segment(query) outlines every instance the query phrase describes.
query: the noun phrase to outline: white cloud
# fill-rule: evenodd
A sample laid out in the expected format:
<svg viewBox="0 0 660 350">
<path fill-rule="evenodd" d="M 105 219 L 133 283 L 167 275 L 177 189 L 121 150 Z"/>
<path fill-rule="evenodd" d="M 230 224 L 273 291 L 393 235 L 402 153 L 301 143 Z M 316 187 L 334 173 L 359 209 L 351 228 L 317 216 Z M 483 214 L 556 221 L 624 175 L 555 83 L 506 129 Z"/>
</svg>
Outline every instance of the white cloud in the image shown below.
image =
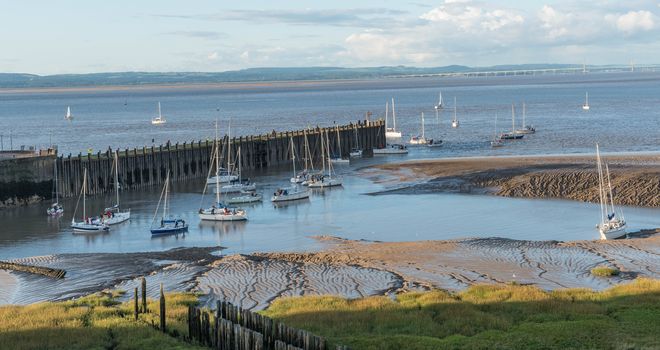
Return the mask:
<svg viewBox="0 0 660 350">
<path fill-rule="evenodd" d="M 217 60 L 219 56 L 217 52 L 213 52 L 209 54 L 208 53 L 207 59 L 210 60 Z"/>
<path fill-rule="evenodd" d="M 648 31 L 654 29 L 655 25 L 654 16 L 650 11 L 630 11 L 627 13 L 618 17 L 616 20 L 616 27 L 621 31 L 628 34 L 634 33 L 640 31 Z"/>
<path fill-rule="evenodd" d="M 523 16 L 507 9 L 491 9 L 483 8 L 469 1 L 446 0 L 444 4 L 429 11 L 421 15 L 420 18 L 431 22 L 442 23 L 449 23 L 456 26 L 463 31 L 476 31 L 483 29 L 490 31 L 494 31 L 511 25 L 520 24 L 524 22 Z"/>
<path fill-rule="evenodd" d="M 546 5 L 540 10 L 538 17 L 541 23 L 541 27 L 545 30 L 547 38 L 554 39 L 566 36 L 569 32 L 568 27 L 574 19 L 574 15 L 571 13 L 563 13 L 556 11 L 553 7 Z"/>
</svg>

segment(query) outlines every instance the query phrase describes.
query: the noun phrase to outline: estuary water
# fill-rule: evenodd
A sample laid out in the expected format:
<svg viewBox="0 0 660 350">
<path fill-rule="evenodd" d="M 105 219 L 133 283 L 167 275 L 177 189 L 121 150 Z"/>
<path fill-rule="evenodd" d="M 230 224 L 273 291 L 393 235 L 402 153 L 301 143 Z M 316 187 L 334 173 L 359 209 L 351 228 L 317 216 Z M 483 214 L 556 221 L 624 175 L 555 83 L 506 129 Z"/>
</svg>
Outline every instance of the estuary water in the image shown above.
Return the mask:
<svg viewBox="0 0 660 350">
<path fill-rule="evenodd" d="M 660 150 L 660 73 L 611 74 L 469 78 L 429 78 L 273 84 L 259 84 L 160 88 L 27 91 L 0 91 L 0 131 L 5 149 L 9 146 L 8 136 L 11 131 L 13 146 L 23 144 L 41 147 L 56 143 L 61 153 L 72 153 L 146 145 L 212 138 L 214 120 L 219 117 L 225 129 L 231 118 L 232 134 L 243 135 L 355 121 L 371 110 L 373 118 L 382 117 L 388 99 L 396 98 L 397 125 L 406 139 L 420 131 L 420 113 L 425 112 L 427 136 L 444 140 L 442 149 L 411 149 L 409 156 L 364 159 L 337 170 L 344 176 L 344 187 L 314 193 L 310 200 L 277 207 L 267 200 L 277 186 L 288 185 L 289 169 L 250 174 L 264 196 L 264 203 L 245 207 L 251 220 L 243 223 L 200 223 L 196 210 L 213 202 L 208 195 L 202 200 L 203 181 L 175 184 L 171 198 L 172 212 L 180 213 L 190 225 L 189 233 L 152 239 L 149 230 L 161 188 L 122 194 L 122 207 L 131 208 L 132 221 L 113 227 L 109 233 L 100 235 L 73 235 L 69 226 L 77 199 L 64 200 L 66 215 L 56 220 L 45 216 L 46 204 L 0 211 L 0 259 L 73 252 L 128 252 L 161 250 L 184 246 L 226 246 L 228 252 L 314 250 L 320 245 L 309 236 L 330 235 L 354 239 L 397 241 L 497 236 L 515 239 L 552 240 L 598 239 L 595 227 L 600 215 L 597 204 L 558 200 L 517 199 L 475 195 L 443 194 L 366 196 L 384 188 L 359 176 L 355 169 L 377 162 L 399 161 L 409 159 L 497 155 L 592 153 L 597 141 L 605 152 L 656 152 Z M 538 133 L 494 151 L 488 142 L 495 132 L 495 114 L 499 117 L 498 130 L 511 128 L 511 103 L 515 103 L 519 117 L 523 100 L 527 107 L 527 122 L 536 126 Z M 631 231 L 643 228 L 660 227 L 660 209 L 623 207 Z M 112 195 L 90 198 L 88 210 L 95 213 L 112 203 Z M 149 124 L 159 100 L 168 123 L 160 127 Z M 462 127 L 450 129 L 454 96 L 457 100 L 457 115 Z M 433 106 L 441 91 L 446 108 L 436 115 Z M 70 123 L 62 118 L 68 104 L 76 117 Z M 589 92 L 591 111 L 581 110 L 585 92 Z"/>
</svg>

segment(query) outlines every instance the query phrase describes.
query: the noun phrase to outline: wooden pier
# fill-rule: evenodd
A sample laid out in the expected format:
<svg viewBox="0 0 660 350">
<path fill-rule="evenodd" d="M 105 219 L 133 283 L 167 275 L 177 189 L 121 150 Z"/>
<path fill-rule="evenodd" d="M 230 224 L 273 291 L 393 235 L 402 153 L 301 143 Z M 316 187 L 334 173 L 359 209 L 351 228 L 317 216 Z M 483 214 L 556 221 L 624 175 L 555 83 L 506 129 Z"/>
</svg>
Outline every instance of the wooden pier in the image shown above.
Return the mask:
<svg viewBox="0 0 660 350">
<path fill-rule="evenodd" d="M 229 143 L 233 157 L 238 154 L 239 147 L 242 166 L 244 170 L 260 169 L 287 164 L 291 162 L 290 144 L 292 139 L 296 156 L 299 161 L 304 157 L 304 141 L 307 136 L 312 160 L 319 163 L 321 155 L 321 137 L 328 133 L 330 153 L 336 153 L 338 149 L 337 144 L 341 144 L 341 156 L 347 158 L 353 148 L 361 148 L 365 157 L 373 154 L 373 148 L 385 147 L 385 125 L 383 120 L 376 121 L 359 121 L 354 124 L 322 128 L 318 127 L 296 131 L 278 132 L 254 136 L 233 137 Z M 121 190 L 139 189 L 163 184 L 168 170 L 172 181 L 188 180 L 207 177 L 214 146 L 214 140 L 205 141 L 187 142 L 122 150 L 118 151 L 118 177 Z M 114 173 L 113 164 L 115 151 L 108 149 L 106 152 L 61 156 L 56 159 L 58 172 L 58 186 L 61 197 L 77 196 L 80 192 L 82 183 L 83 169 L 88 169 L 88 194 L 100 194 L 114 191 Z M 219 141 L 226 157 L 227 135 Z"/>
</svg>

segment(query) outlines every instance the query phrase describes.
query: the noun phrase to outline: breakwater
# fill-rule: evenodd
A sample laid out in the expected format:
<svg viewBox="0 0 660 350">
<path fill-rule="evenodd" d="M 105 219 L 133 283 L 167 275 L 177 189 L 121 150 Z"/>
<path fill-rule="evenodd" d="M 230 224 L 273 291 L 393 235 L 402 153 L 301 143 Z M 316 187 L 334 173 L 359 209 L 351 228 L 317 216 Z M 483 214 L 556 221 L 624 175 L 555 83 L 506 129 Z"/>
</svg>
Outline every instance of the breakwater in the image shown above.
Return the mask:
<svg viewBox="0 0 660 350">
<path fill-rule="evenodd" d="M 227 146 L 231 148 L 232 158 L 240 153 L 240 161 L 244 170 L 261 169 L 291 163 L 291 142 L 299 161 L 305 157 L 305 138 L 309 146 L 310 159 L 318 164 L 321 158 L 321 138 L 327 134 L 330 152 L 347 158 L 352 149 L 360 148 L 365 156 L 371 155 L 373 148 L 385 146 L 384 120 L 376 121 L 360 121 L 346 125 L 322 128 L 318 127 L 286 132 L 274 132 L 260 135 L 233 137 L 229 140 L 226 135 L 219 141 L 222 146 L 221 162 L 226 164 Z M 118 181 L 122 190 L 133 190 L 162 184 L 168 171 L 173 182 L 207 177 L 215 142 L 211 140 L 177 143 L 168 142 L 164 145 L 118 150 Z M 109 149 L 104 152 L 100 152 L 56 157 L 50 154 L 45 157 L 33 157 L 27 164 L 22 164 L 22 173 L 27 174 L 21 178 L 21 191 L 16 193 L 12 182 L 7 182 L 9 175 L 5 179 L 0 176 L 0 184 L 20 197 L 25 197 L 37 195 L 47 199 L 51 197 L 49 192 L 53 186 L 55 161 L 57 169 L 58 190 L 61 197 L 71 197 L 80 194 L 83 178 L 83 171 L 87 168 L 88 178 L 88 186 L 87 193 L 93 195 L 114 191 L 115 178 L 113 165 L 115 150 Z M 3 160 L 1 164 L 6 174 L 14 174 L 15 165 Z M 236 164 L 238 160 L 232 159 L 232 163 Z M 15 175 L 11 180 L 15 182 Z"/>
</svg>

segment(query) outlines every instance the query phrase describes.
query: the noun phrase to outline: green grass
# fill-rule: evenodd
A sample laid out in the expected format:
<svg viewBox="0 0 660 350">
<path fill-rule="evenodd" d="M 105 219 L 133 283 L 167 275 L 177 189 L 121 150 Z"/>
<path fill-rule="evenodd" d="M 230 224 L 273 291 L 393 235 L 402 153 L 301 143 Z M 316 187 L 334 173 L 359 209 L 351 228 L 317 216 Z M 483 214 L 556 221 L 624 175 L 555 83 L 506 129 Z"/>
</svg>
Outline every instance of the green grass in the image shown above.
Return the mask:
<svg viewBox="0 0 660 350">
<path fill-rule="evenodd" d="M 142 350 L 149 349 L 167 350 L 174 349 L 200 349 L 174 337 L 162 333 L 151 326 L 152 322 L 158 324 L 158 307 L 155 301 L 150 302 L 148 306 L 156 314 L 141 314 L 139 322 L 134 320 L 132 302 L 123 304 L 115 301 L 116 294 L 99 293 L 72 301 L 34 304 L 26 306 L 8 306 L 0 307 L 0 348 L 20 350 L 27 349 L 71 350 L 82 349 L 138 349 Z M 167 295 L 167 318 L 168 328 L 180 334 L 186 334 L 187 305 L 196 302 L 196 296 L 189 294 Z"/>
<path fill-rule="evenodd" d="M 619 275 L 620 271 L 618 269 L 605 266 L 599 266 L 591 269 L 591 274 L 595 276 L 604 277 L 609 277 Z"/>
<path fill-rule="evenodd" d="M 440 291 L 400 294 L 393 300 L 387 297 L 374 297 L 352 300 L 329 296 L 315 296 L 278 299 L 264 314 L 283 321 L 291 326 L 306 329 L 327 338 L 333 343 L 348 345 L 353 349 L 660 349 L 660 280 L 639 279 L 629 284 L 616 286 L 601 292 L 596 292 L 586 289 L 569 289 L 547 292 L 532 286 L 510 285 L 479 285 L 455 294 Z"/>
</svg>

